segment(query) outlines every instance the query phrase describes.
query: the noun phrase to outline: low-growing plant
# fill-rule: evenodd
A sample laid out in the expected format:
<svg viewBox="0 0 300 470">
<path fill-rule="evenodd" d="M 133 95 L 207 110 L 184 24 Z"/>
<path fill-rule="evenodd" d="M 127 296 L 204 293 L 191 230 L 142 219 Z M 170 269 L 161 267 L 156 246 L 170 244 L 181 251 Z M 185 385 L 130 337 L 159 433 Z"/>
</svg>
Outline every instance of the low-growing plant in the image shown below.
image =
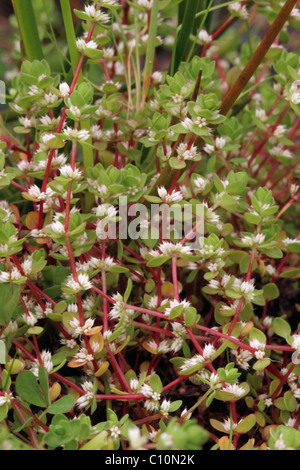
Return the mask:
<svg viewBox="0 0 300 470">
<path fill-rule="evenodd" d="M 3 107 L 0 120 L 0 380 L 0 448 L 51 450 L 281 450 L 300 449 L 300 385 L 299 278 L 300 121 L 299 0 L 267 0 L 215 2 L 211 0 L 99 0 L 74 8 L 72 1 L 11 0 L 15 11 L 10 18 L 11 39 L 2 67 L 6 68 L 5 80 L 7 108 Z"/>
</svg>

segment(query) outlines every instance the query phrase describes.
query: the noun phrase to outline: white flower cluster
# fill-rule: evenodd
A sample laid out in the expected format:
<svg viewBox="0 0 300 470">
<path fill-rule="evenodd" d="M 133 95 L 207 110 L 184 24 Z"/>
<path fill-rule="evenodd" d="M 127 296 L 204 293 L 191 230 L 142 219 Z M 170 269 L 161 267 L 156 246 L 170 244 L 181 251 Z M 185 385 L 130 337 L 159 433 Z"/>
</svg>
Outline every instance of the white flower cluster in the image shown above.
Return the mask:
<svg viewBox="0 0 300 470">
<path fill-rule="evenodd" d="M 248 12 L 246 6 L 238 2 L 232 3 L 234 4 L 229 5 L 228 9 L 231 14 L 238 17 L 243 20 L 246 20 L 248 17 Z"/>
<path fill-rule="evenodd" d="M 87 273 L 79 273 L 78 276 L 78 280 L 75 280 L 72 274 L 67 278 L 66 283 L 66 287 L 71 289 L 75 292 L 73 293 L 79 292 L 83 290 L 88 290 L 92 288 L 92 284 L 89 279 L 89 277 Z"/>
<path fill-rule="evenodd" d="M 157 190 L 159 197 L 162 199 L 163 203 L 169 204 L 172 203 L 180 201 L 183 199 L 183 195 L 182 195 L 181 191 L 179 191 L 173 190 L 169 195 L 169 193 L 165 187 L 159 187 Z"/>
<path fill-rule="evenodd" d="M 86 380 L 82 385 L 83 389 L 86 393 L 77 399 L 76 404 L 76 405 L 79 409 L 83 409 L 88 410 L 90 407 L 93 401 L 95 396 L 94 391 L 93 382 Z"/>
<path fill-rule="evenodd" d="M 180 371 L 184 372 L 191 368 L 195 366 L 200 366 L 207 361 L 210 361 L 213 355 L 216 351 L 216 350 L 212 344 L 208 343 L 204 346 L 202 354 L 198 354 L 189 359 L 185 359 L 184 363 L 180 366 Z"/>
<path fill-rule="evenodd" d="M 256 350 L 254 353 L 255 358 L 259 360 L 259 359 L 263 359 L 265 356 L 265 344 L 260 342 L 258 339 L 254 338 L 254 339 L 250 341 L 250 346 Z"/>
<path fill-rule="evenodd" d="M 184 160 L 190 160 L 192 161 L 197 159 L 199 155 L 197 147 L 193 144 L 190 146 L 186 143 L 180 143 L 176 150 L 179 157 Z M 187 124 L 186 119 L 184 122 L 186 126 Z"/>
</svg>

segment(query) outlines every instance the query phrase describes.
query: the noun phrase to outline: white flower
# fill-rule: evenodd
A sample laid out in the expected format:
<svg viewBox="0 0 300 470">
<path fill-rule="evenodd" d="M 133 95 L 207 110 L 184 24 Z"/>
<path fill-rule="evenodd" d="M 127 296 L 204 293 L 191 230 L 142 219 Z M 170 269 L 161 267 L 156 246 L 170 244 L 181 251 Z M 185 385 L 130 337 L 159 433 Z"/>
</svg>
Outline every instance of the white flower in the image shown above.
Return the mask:
<svg viewBox="0 0 300 470">
<path fill-rule="evenodd" d="M 196 146 L 194 145 L 193 145 L 189 147 L 188 144 L 184 143 L 180 143 L 176 150 L 178 155 L 178 156 L 184 160 L 192 160 L 196 159 L 198 155 L 198 151 Z"/>
<path fill-rule="evenodd" d="M 273 402 L 271 398 L 266 398 L 264 401 L 265 405 L 268 407 L 269 407 L 273 405 Z"/>
<path fill-rule="evenodd" d="M 9 272 L 2 271 L 1 273 L 0 271 L 0 282 L 4 283 L 9 282 L 11 277 Z"/>
<path fill-rule="evenodd" d="M 254 294 L 253 293 L 255 288 L 253 279 L 250 281 L 243 281 L 240 286 L 240 290 L 243 295 L 244 293 L 244 297 L 249 300 L 251 300 L 254 298 Z"/>
<path fill-rule="evenodd" d="M 37 318 L 29 311 L 28 313 L 24 313 L 22 316 L 23 321 L 28 325 L 31 326 L 35 325 L 37 322 Z"/>
<path fill-rule="evenodd" d="M 192 412 L 187 414 L 187 408 L 185 408 L 182 412 L 180 416 L 181 420 L 183 418 L 184 421 L 188 421 L 191 417 L 192 416 Z"/>
<path fill-rule="evenodd" d="M 159 401 L 153 398 L 154 399 L 149 399 L 144 402 L 144 405 L 146 409 L 150 412 L 153 412 L 158 411 L 160 406 Z"/>
<path fill-rule="evenodd" d="M 195 366 L 200 366 L 205 360 L 203 356 L 199 354 L 198 354 L 189 359 L 185 359 L 184 364 L 180 366 L 180 370 L 183 371 L 185 371 Z"/>
<path fill-rule="evenodd" d="M 237 350 L 233 350 L 231 351 L 235 358 L 236 362 L 243 370 L 247 370 L 249 367 L 249 362 L 252 358 L 253 356 L 251 352 L 247 350 L 241 350 L 238 354 Z"/>
<path fill-rule="evenodd" d="M 140 391 L 145 397 L 150 398 L 151 398 L 153 394 L 153 390 L 151 386 L 147 384 L 143 384 L 143 385 L 140 390 Z"/>
<path fill-rule="evenodd" d="M 85 12 L 90 18 L 92 20 L 96 22 L 99 22 L 103 24 L 108 23 L 110 19 L 110 16 L 106 13 L 100 10 L 95 10 L 97 9 L 93 6 L 95 5 L 86 5 L 85 8 Z"/>
<path fill-rule="evenodd" d="M 88 130 L 84 129 L 79 130 L 68 127 L 64 130 L 64 133 L 69 139 L 74 140 L 84 141 L 89 139 L 90 135 L 90 133 Z"/>
<path fill-rule="evenodd" d="M 235 16 L 237 16 L 241 19 L 245 20 L 248 16 L 248 12 L 245 6 L 240 4 L 242 3 L 236 2 L 230 5 L 229 5 L 228 9 L 231 14 Z"/>
<path fill-rule="evenodd" d="M 265 356 L 265 344 L 260 342 L 257 338 L 254 338 L 254 339 L 250 341 L 250 346 L 256 350 L 254 354 L 254 355 L 256 358 L 257 359 L 263 359 Z"/>
<path fill-rule="evenodd" d="M 205 144 L 204 148 L 203 146 L 203 151 L 209 154 L 213 152 L 215 150 L 214 146 L 209 144 Z"/>
<path fill-rule="evenodd" d="M 51 223 L 49 227 L 54 232 L 59 235 L 64 235 L 65 233 L 65 229 L 64 224 L 63 224 L 59 221 L 55 221 Z"/>
<path fill-rule="evenodd" d="M 287 94 L 286 92 L 285 95 L 286 95 L 288 100 L 293 104 L 297 105 L 300 104 L 300 82 L 299 80 L 293 82 Z"/>
<path fill-rule="evenodd" d="M 172 447 L 174 443 L 173 442 L 172 436 L 166 432 L 163 432 L 160 436 L 160 438 L 162 441 L 165 447 L 170 448 Z"/>
<path fill-rule="evenodd" d="M 153 1 L 151 0 L 138 0 L 137 2 L 139 6 L 143 7 L 146 10 L 151 10 L 153 3 Z"/>
<path fill-rule="evenodd" d="M 298 351 L 300 351 L 300 334 L 295 334 L 291 337 L 293 338 L 292 347 Z"/>
<path fill-rule="evenodd" d="M 32 260 L 31 258 L 26 258 L 22 264 L 22 268 L 24 272 L 25 276 L 30 276 L 32 268 Z"/>
<path fill-rule="evenodd" d="M 139 388 L 139 382 L 137 378 L 134 378 L 130 379 L 130 387 L 132 391 L 137 391 Z"/>
<path fill-rule="evenodd" d="M 180 201 L 183 199 L 183 195 L 182 195 L 181 191 L 177 191 L 173 190 L 171 194 L 168 193 L 167 189 L 163 187 L 159 187 L 157 190 L 159 196 L 162 200 L 166 204 L 175 202 Z"/>
<path fill-rule="evenodd" d="M 193 180 L 193 185 L 195 186 L 195 190 L 196 192 L 200 192 L 204 191 L 205 188 L 208 183 L 208 180 L 202 177 L 203 176 L 199 176 Z"/>
<path fill-rule="evenodd" d="M 152 81 L 155 83 L 162 83 L 163 81 L 163 76 L 161 72 L 160 71 L 156 71 L 152 73 Z"/>
<path fill-rule="evenodd" d="M 203 356 L 206 360 L 210 359 L 212 355 L 216 352 L 216 350 L 212 344 L 209 343 L 205 345 L 203 349 Z"/>
<path fill-rule="evenodd" d="M 231 428 L 233 431 L 237 426 L 238 423 L 234 423 L 230 418 L 226 418 L 225 420 L 224 418 L 223 427 L 224 431 L 229 432 L 230 432 Z"/>
<path fill-rule="evenodd" d="M 89 264 L 92 268 L 101 270 L 102 271 L 108 271 L 111 267 L 116 265 L 112 257 L 108 256 L 106 258 L 102 259 L 97 258 L 93 257 L 89 260 Z"/>
<path fill-rule="evenodd" d="M 81 117 L 81 111 L 77 106 L 71 105 L 69 109 L 69 110 L 75 118 L 79 120 Z"/>
<path fill-rule="evenodd" d="M 2 333 L 0 337 L 2 339 L 6 337 L 7 336 L 11 335 L 13 336 L 18 330 L 18 323 L 15 321 L 9 321 L 6 326 L 2 332 Z"/>
<path fill-rule="evenodd" d="M 163 415 L 163 416 L 167 417 L 168 416 L 171 403 L 169 400 L 164 399 L 160 406 L 160 411 Z"/>
<path fill-rule="evenodd" d="M 81 363 L 88 362 L 89 362 L 93 360 L 94 358 L 92 354 L 89 354 L 86 348 L 82 348 L 74 355 L 74 359 L 78 362 L 83 362 Z"/>
<path fill-rule="evenodd" d="M 245 394 L 245 391 L 243 387 L 241 387 L 237 384 L 230 384 L 226 383 L 226 387 L 225 387 L 221 390 L 228 392 L 228 393 L 232 393 L 235 397 L 235 398 L 239 398 Z"/>
<path fill-rule="evenodd" d="M 284 136 L 287 130 L 285 125 L 279 125 L 274 129 L 273 134 L 277 139 L 279 139 Z"/>
<path fill-rule="evenodd" d="M 121 431 L 118 426 L 115 426 L 115 425 L 110 428 L 110 432 L 113 439 L 118 439 L 121 433 Z"/>
<path fill-rule="evenodd" d="M 60 83 L 59 87 L 60 93 L 62 97 L 68 97 L 70 92 L 70 88 L 68 84 L 65 82 L 61 82 L 63 83 Z"/>
<path fill-rule="evenodd" d="M 76 292 L 80 292 L 82 290 L 86 290 L 91 289 L 92 285 L 92 284 L 89 280 L 89 278 L 88 274 L 84 273 L 79 273 L 78 276 L 78 281 L 75 281 L 72 274 L 69 276 L 66 283 L 66 287 L 70 288 Z"/>
<path fill-rule="evenodd" d="M 78 398 L 76 402 L 76 406 L 80 409 L 85 409 L 87 410 L 91 405 L 94 398 L 94 396 L 93 383 L 89 381 L 85 381 L 82 385 L 83 389 L 86 393 L 79 398 Z"/>
<path fill-rule="evenodd" d="M 97 49 L 98 47 L 97 43 L 96 42 L 92 40 L 86 43 L 86 41 L 82 38 L 78 38 L 76 41 L 77 48 L 81 53 L 85 53 L 86 49 Z"/>
<path fill-rule="evenodd" d="M 37 185 L 32 185 L 28 190 L 28 195 L 32 197 L 34 199 L 40 201 L 42 201 L 48 198 L 51 198 L 55 196 L 55 192 L 49 187 L 48 186 L 45 192 L 44 191 L 43 193 Z"/>
<path fill-rule="evenodd" d="M 0 406 L 4 405 L 5 404 L 10 404 L 11 400 L 12 400 L 13 396 L 11 392 L 4 392 L 4 394 L 2 395 L 0 395 Z"/>
<path fill-rule="evenodd" d="M 139 449 L 147 442 L 147 440 L 146 436 L 142 436 L 141 433 L 140 429 L 137 427 L 133 427 L 135 428 L 130 428 L 128 431 L 128 438 L 130 445 L 131 448 L 134 449 L 138 450 Z"/>
<path fill-rule="evenodd" d="M 212 36 L 208 34 L 206 30 L 203 29 L 199 32 L 198 37 L 200 44 L 204 45 L 205 44 L 209 44 L 212 40 Z"/>
<path fill-rule="evenodd" d="M 263 122 L 266 122 L 268 118 L 264 109 L 256 109 L 255 114 L 258 119 Z"/>
<path fill-rule="evenodd" d="M 216 148 L 220 150 L 221 149 L 225 146 L 226 142 L 226 139 L 222 137 L 217 137 L 215 140 L 215 144 Z"/>
<path fill-rule="evenodd" d="M 286 450 L 286 445 L 283 439 L 283 435 L 281 432 L 279 439 L 275 441 L 274 446 L 276 450 Z"/>
<path fill-rule="evenodd" d="M 191 254 L 191 248 L 188 246 L 184 246 L 179 243 L 175 244 L 168 242 L 165 241 L 159 245 L 159 248 L 162 254 L 167 256 L 174 257 L 180 257 L 181 254 Z"/>
<path fill-rule="evenodd" d="M 44 366 L 47 372 L 50 373 L 53 368 L 52 356 L 50 351 L 46 350 L 43 350 L 41 353 L 41 358 Z"/>
<path fill-rule="evenodd" d="M 106 60 L 111 59 L 114 57 L 114 49 L 111 47 L 106 47 L 108 48 L 103 48 L 102 50 L 103 54 L 103 58 L 106 59 Z"/>
<path fill-rule="evenodd" d="M 24 117 L 20 117 L 19 120 L 20 124 L 24 126 L 24 127 L 29 129 L 30 128 L 34 125 L 34 119 L 32 118 Z"/>
<path fill-rule="evenodd" d="M 187 117 L 182 121 L 181 120 L 181 124 L 185 129 L 190 130 L 191 130 L 193 123 L 192 119 L 191 119 Z"/>
<path fill-rule="evenodd" d="M 77 168 L 72 169 L 71 165 L 67 164 L 60 168 L 60 174 L 66 178 L 69 178 L 73 180 L 78 180 L 82 178 L 82 172 Z"/>
</svg>

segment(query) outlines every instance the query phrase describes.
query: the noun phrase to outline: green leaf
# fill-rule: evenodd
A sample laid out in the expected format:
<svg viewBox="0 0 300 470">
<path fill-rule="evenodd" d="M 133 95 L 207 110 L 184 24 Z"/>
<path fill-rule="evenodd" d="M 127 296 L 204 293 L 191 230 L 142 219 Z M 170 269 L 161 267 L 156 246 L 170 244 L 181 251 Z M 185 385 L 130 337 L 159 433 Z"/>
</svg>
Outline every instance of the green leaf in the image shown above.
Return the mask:
<svg viewBox="0 0 300 470">
<path fill-rule="evenodd" d="M 127 284 L 127 286 L 126 290 L 124 294 L 124 300 L 126 303 L 129 297 L 133 286 L 132 281 L 129 277 Z"/>
<path fill-rule="evenodd" d="M 237 203 L 235 199 L 227 194 L 223 194 L 220 200 L 220 203 L 221 207 L 230 212 L 234 212 L 237 208 Z"/>
<path fill-rule="evenodd" d="M 282 278 L 292 278 L 300 274 L 300 268 L 297 268 L 293 269 L 289 269 L 281 273 L 280 276 Z"/>
<path fill-rule="evenodd" d="M 300 244 L 299 242 L 297 243 L 298 242 L 287 243 L 287 248 L 290 252 L 295 253 L 300 253 Z"/>
<path fill-rule="evenodd" d="M 196 308 L 192 307 L 188 307 L 185 311 L 184 316 L 185 325 L 188 327 L 192 326 L 194 324 L 196 320 L 197 312 Z"/>
<path fill-rule="evenodd" d="M 170 320 L 176 318 L 180 316 L 182 312 L 184 307 L 182 306 L 184 305 L 179 305 L 173 308 L 172 309 L 168 317 L 169 317 Z"/>
<path fill-rule="evenodd" d="M 175 400 L 177 401 L 173 401 L 170 405 L 169 410 L 170 412 L 174 412 L 178 410 L 182 404 L 182 400 Z"/>
<path fill-rule="evenodd" d="M 162 392 L 163 386 L 161 380 L 159 376 L 155 374 L 154 374 L 150 376 L 150 385 L 155 392 L 160 393 Z"/>
<path fill-rule="evenodd" d="M 263 286 L 263 289 L 264 297 L 268 299 L 269 300 L 273 300 L 279 297 L 280 295 L 279 289 L 278 289 L 277 285 L 273 283 L 270 283 Z"/>
<path fill-rule="evenodd" d="M 216 391 L 213 391 L 209 396 L 206 401 L 206 407 L 209 407 L 215 397 L 216 393 Z"/>
<path fill-rule="evenodd" d="M 27 330 L 27 334 L 28 333 L 32 335 L 38 335 L 42 333 L 43 332 L 43 328 L 39 326 L 33 326 L 35 327 L 31 327 Z"/>
<path fill-rule="evenodd" d="M 0 286 L 1 310 L 0 308 L 0 325 L 4 325 L 8 323 L 13 317 L 19 304 L 19 300 L 22 289 L 20 286 L 7 283 L 2 283 Z"/>
<path fill-rule="evenodd" d="M 46 404 L 45 400 L 42 393 L 36 378 L 32 372 L 28 370 L 24 370 L 19 373 L 16 380 L 16 388 L 17 394 L 30 404 L 45 408 Z"/>
<path fill-rule="evenodd" d="M 216 399 L 222 401 L 232 401 L 235 397 L 236 396 L 232 393 L 223 391 L 216 391 L 215 396 Z"/>
<path fill-rule="evenodd" d="M 166 262 L 169 258 L 168 256 L 162 255 L 158 255 L 160 256 L 155 256 L 154 258 L 149 261 L 148 260 L 147 266 L 150 267 L 156 267 L 160 266 Z"/>
<path fill-rule="evenodd" d="M 237 433 L 242 434 L 249 432 L 253 427 L 256 423 L 256 419 L 254 414 L 250 414 L 240 422 L 237 426 L 235 430 Z"/>
<path fill-rule="evenodd" d="M 274 329 L 275 334 L 286 339 L 291 333 L 291 328 L 288 322 L 282 318 L 280 317 L 278 317 L 273 320 L 273 324 L 272 325 Z"/>
<path fill-rule="evenodd" d="M 39 368 L 39 380 L 45 400 L 48 406 L 51 402 L 50 397 L 49 385 L 48 376 L 46 371 L 44 367 L 40 365 Z"/>
<path fill-rule="evenodd" d="M 293 412 L 296 410 L 297 406 L 297 401 L 295 397 L 293 395 L 291 391 L 286 391 L 283 397 L 286 408 L 288 411 Z"/>
<path fill-rule="evenodd" d="M 269 366 L 271 362 L 272 361 L 268 358 L 264 358 L 262 359 L 258 359 L 252 366 L 254 370 L 262 370 Z"/>
<path fill-rule="evenodd" d="M 65 413 L 71 410 L 73 407 L 75 403 L 75 399 L 72 395 L 67 395 L 59 399 L 54 402 L 48 407 L 47 412 L 54 415 L 57 414 L 61 413 Z"/>
</svg>

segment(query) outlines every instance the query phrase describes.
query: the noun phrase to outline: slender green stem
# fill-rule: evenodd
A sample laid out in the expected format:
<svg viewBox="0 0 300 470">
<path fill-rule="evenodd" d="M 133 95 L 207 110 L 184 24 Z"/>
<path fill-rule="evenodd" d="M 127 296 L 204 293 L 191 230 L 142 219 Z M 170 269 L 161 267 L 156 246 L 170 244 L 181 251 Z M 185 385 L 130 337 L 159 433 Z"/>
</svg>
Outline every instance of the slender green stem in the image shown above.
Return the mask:
<svg viewBox="0 0 300 470">
<path fill-rule="evenodd" d="M 32 1 L 30 0 L 12 0 L 14 10 L 18 23 L 19 28 L 21 35 L 22 44 L 24 49 L 24 53 L 29 61 L 39 60 L 43 60 L 43 52 L 41 43 L 38 32 Z"/>
</svg>

